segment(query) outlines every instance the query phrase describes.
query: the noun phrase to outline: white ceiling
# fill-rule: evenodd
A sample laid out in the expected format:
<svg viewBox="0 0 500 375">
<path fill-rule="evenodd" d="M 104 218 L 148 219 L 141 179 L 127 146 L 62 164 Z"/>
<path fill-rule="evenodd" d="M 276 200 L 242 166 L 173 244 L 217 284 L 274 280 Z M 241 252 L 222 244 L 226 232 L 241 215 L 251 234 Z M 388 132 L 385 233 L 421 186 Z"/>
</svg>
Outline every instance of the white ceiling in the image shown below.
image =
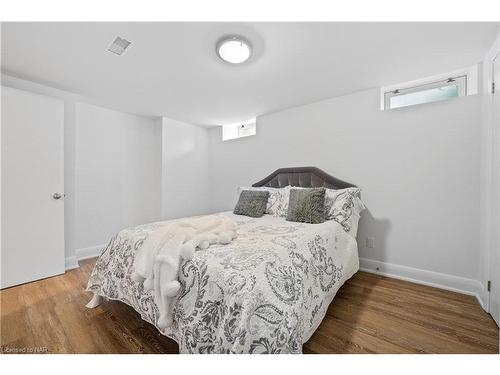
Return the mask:
<svg viewBox="0 0 500 375">
<path fill-rule="evenodd" d="M 2 23 L 2 72 L 43 83 L 89 97 L 107 106 L 138 114 L 161 115 L 201 125 L 215 125 L 235 122 L 282 109 L 364 89 L 416 79 L 469 66 L 480 61 L 498 33 L 498 23 L 110 23 Z M 236 66 L 221 62 L 215 55 L 215 43 L 222 36 L 233 33 L 245 36 L 254 45 L 254 54 L 248 63 Z M 117 35 L 133 42 L 121 57 L 106 50 Z"/>
</svg>

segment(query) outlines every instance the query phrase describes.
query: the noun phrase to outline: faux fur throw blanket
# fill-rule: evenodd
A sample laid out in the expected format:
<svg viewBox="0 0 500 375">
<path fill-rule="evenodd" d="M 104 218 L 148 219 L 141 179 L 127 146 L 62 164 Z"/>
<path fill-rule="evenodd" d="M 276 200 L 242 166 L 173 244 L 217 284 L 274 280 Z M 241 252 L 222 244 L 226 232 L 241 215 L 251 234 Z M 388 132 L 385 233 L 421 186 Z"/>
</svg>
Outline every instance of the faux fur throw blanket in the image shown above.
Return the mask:
<svg viewBox="0 0 500 375">
<path fill-rule="evenodd" d="M 178 280 L 178 272 L 181 259 L 188 260 L 193 257 L 197 249 L 205 249 L 214 244 L 228 244 L 237 236 L 236 223 L 227 217 L 219 217 L 214 215 L 197 218 L 191 218 L 173 222 L 168 222 L 163 226 L 151 233 L 137 253 L 135 259 L 133 278 L 136 282 L 144 283 L 144 289 L 153 290 L 156 302 L 159 306 L 160 314 L 157 327 L 164 329 L 172 324 L 173 319 L 170 305 L 179 291 L 181 286 Z"/>
</svg>

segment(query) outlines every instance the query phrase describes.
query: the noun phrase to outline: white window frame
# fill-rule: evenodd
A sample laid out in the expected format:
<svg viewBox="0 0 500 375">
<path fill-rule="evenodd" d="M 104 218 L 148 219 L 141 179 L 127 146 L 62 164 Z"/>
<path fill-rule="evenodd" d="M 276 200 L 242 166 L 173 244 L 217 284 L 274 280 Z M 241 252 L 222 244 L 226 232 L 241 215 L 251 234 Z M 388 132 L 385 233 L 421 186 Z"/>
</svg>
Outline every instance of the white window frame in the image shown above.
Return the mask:
<svg viewBox="0 0 500 375">
<path fill-rule="evenodd" d="M 446 86 L 450 78 L 455 80 L 458 84 L 459 92 L 459 96 L 467 96 L 477 94 L 478 90 L 478 68 L 476 64 L 474 66 L 417 80 L 381 87 L 380 92 L 380 110 L 390 110 L 390 98 L 394 96 L 408 94 L 414 92 L 423 91 L 434 88 Z M 397 107 L 401 109 L 406 107 Z"/>
<path fill-rule="evenodd" d="M 390 99 L 394 97 L 400 96 L 436 88 L 444 87 L 452 85 L 456 85 L 458 89 L 458 96 L 465 96 L 467 92 L 467 76 L 463 75 L 458 77 L 449 77 L 448 79 L 442 80 L 435 82 L 424 84 L 403 89 L 398 89 L 390 91 L 384 93 L 384 109 L 395 109 L 390 106 Z M 395 108 L 401 108 L 400 106 Z M 410 106 L 416 104 L 411 104 Z"/>
<path fill-rule="evenodd" d="M 237 123 L 232 124 L 222 125 L 222 141 L 228 141 L 236 139 L 243 138 L 256 135 L 256 127 L 257 123 L 256 118 L 253 118 L 248 120 Z"/>
</svg>

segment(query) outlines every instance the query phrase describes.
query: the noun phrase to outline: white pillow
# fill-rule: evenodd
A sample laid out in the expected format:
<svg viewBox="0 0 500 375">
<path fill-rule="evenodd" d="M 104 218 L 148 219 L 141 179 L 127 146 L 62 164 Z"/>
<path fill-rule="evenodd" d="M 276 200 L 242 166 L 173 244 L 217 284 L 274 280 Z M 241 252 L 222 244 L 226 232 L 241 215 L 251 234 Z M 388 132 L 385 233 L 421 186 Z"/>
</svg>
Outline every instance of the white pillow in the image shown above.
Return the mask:
<svg viewBox="0 0 500 375">
<path fill-rule="evenodd" d="M 361 189 L 357 188 L 347 188 L 338 190 L 326 189 L 325 200 L 325 208 L 327 220 L 334 220 L 338 222 L 346 232 L 350 233 L 354 237 L 356 237 L 360 213 L 366 208 L 359 197 Z"/>
<path fill-rule="evenodd" d="M 286 217 L 288 208 L 289 201 L 290 185 L 282 188 L 262 187 L 238 187 L 237 193 L 239 198 L 241 191 L 246 190 L 253 190 L 268 191 L 270 193 L 266 208 L 266 213 L 275 216 Z"/>
</svg>

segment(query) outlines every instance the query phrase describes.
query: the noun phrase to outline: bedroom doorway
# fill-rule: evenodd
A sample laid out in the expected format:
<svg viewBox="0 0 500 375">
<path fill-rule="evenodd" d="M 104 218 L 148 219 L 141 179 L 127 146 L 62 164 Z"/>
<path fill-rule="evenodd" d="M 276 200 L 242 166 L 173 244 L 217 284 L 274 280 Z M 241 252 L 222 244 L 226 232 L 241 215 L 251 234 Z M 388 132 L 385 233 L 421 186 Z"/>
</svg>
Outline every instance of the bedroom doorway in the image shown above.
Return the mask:
<svg viewBox="0 0 500 375">
<path fill-rule="evenodd" d="M 1 280 L 1 289 L 8 287 L 64 273 L 64 173 L 64 103 L 60 100 L 2 86 L 1 99 L 2 108 L 1 117 Z"/>
</svg>

